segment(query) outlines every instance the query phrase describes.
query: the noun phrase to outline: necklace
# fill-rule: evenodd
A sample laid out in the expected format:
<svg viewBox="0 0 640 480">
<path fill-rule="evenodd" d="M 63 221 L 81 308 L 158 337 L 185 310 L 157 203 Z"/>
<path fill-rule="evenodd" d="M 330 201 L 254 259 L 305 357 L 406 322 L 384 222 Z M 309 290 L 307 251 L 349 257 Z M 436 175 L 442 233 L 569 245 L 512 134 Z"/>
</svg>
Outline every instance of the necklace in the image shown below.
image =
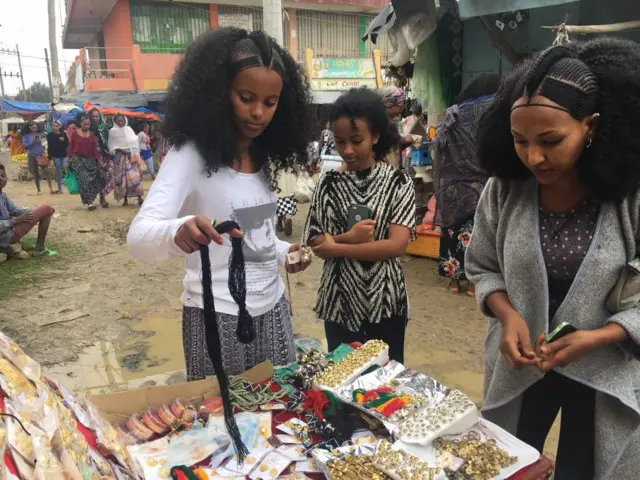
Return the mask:
<svg viewBox="0 0 640 480">
<path fill-rule="evenodd" d="M 546 210 L 542 207 L 540 207 L 540 214 L 544 225 L 549 230 L 549 239 L 557 239 L 562 231 L 575 219 L 577 215 L 583 211 L 588 202 L 585 200 L 568 212 L 562 212 L 556 213 Z M 561 219 L 561 222 L 555 219 Z"/>
</svg>

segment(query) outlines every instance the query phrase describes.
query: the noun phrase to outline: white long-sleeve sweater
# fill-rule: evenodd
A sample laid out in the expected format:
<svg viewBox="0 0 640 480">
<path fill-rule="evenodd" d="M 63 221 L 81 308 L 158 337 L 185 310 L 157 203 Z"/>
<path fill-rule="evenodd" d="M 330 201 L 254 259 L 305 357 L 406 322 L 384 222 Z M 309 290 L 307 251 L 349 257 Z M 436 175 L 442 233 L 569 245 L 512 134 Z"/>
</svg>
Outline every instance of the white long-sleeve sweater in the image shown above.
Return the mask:
<svg viewBox="0 0 640 480">
<path fill-rule="evenodd" d="M 278 271 L 278 265 L 284 265 L 290 244 L 277 238 L 275 228 L 276 206 L 276 195 L 270 190 L 266 176 L 261 172 L 254 174 L 244 174 L 225 167 L 208 176 L 201 156 L 193 144 L 188 144 L 179 149 L 172 148 L 164 160 L 162 167 L 128 233 L 127 241 L 131 254 L 138 259 L 149 262 L 166 260 L 173 257 L 186 256 L 186 273 L 183 283 L 185 289 L 181 299 L 184 306 L 202 308 L 201 264 L 199 251 L 189 255 L 180 250 L 175 243 L 176 232 L 184 222 L 199 214 L 218 221 L 233 220 L 239 224 L 244 234 L 243 250 L 245 261 L 247 288 L 246 304 L 249 311 L 254 316 L 264 314 L 273 308 L 284 293 L 285 288 Z M 224 245 L 220 246 L 212 243 L 209 247 L 212 269 L 212 281 L 216 310 L 223 313 L 237 315 L 238 309 L 230 294 L 228 286 L 228 268 L 231 251 L 231 242 L 226 236 Z"/>
</svg>

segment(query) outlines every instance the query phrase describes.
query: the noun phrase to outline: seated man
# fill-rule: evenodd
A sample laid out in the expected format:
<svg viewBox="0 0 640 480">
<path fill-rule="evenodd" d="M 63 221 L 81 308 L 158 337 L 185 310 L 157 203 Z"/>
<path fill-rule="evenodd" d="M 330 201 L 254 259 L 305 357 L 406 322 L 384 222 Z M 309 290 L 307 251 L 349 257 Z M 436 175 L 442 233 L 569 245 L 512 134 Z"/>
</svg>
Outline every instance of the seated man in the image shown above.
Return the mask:
<svg viewBox="0 0 640 480">
<path fill-rule="evenodd" d="M 36 245 L 31 254 L 35 256 L 40 255 L 54 256 L 56 253 L 50 250 L 45 247 L 45 240 L 54 210 L 51 206 L 45 205 L 32 209 L 17 207 L 2 191 L 8 182 L 6 171 L 4 165 L 0 165 L 0 249 L 6 249 L 12 244 L 18 243 L 37 223 L 38 227 L 38 233 Z"/>
</svg>

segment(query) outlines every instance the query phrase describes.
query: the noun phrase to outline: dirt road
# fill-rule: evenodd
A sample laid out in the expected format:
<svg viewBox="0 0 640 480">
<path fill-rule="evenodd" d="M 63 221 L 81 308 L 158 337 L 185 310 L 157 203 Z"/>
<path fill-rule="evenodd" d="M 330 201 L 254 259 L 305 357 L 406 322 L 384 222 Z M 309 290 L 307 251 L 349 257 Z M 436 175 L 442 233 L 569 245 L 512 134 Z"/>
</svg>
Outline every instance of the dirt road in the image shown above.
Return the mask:
<svg viewBox="0 0 640 480">
<path fill-rule="evenodd" d="M 8 262 L 0 265 L 0 329 L 17 341 L 27 353 L 46 367 L 47 374 L 60 379 L 74 390 L 104 392 L 141 385 L 184 380 L 181 338 L 181 306 L 179 300 L 184 269 L 180 260 L 159 264 L 144 264 L 130 258 L 124 243 L 127 229 L 138 207 L 120 207 L 112 200 L 110 208 L 89 212 L 81 206 L 79 196 L 43 194 L 36 196 L 34 184 L 15 182 L 17 166 L 8 162 L 7 154 L 0 154 L 0 161 L 9 166 L 10 181 L 5 191 L 18 204 L 30 207 L 49 202 L 55 207 L 48 246 L 58 252 L 57 257 Z M 460 389 L 477 402 L 481 402 L 483 359 L 482 350 L 486 321 L 477 311 L 475 301 L 463 295 L 449 295 L 437 275 L 436 262 L 408 256 L 404 265 L 409 289 L 411 318 L 407 331 L 406 363 L 452 387 Z M 323 340 L 323 329 L 312 311 L 322 264 L 317 260 L 305 273 L 291 277 L 294 330 Z M 294 220 L 293 239 L 299 239 L 307 208 L 303 204 Z M 26 243 L 35 243 L 31 235 Z M 151 185 L 145 180 L 145 191 Z"/>
</svg>

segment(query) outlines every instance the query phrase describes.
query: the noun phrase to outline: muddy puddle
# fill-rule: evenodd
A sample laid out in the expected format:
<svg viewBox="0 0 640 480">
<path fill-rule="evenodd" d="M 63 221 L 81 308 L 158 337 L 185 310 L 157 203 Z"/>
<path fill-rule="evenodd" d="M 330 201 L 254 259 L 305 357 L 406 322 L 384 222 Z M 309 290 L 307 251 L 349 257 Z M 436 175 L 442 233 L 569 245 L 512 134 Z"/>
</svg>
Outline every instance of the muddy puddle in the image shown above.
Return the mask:
<svg viewBox="0 0 640 480">
<path fill-rule="evenodd" d="M 152 313 L 131 324 L 131 330 L 126 339 L 118 342 L 107 342 L 101 341 L 87 348 L 77 356 L 75 361 L 47 368 L 45 373 L 50 377 L 60 381 L 68 388 L 79 393 L 104 393 L 146 386 L 170 384 L 186 381 L 184 373 L 184 359 L 182 349 L 181 316 L 176 312 L 170 315 L 157 313 Z"/>
</svg>

